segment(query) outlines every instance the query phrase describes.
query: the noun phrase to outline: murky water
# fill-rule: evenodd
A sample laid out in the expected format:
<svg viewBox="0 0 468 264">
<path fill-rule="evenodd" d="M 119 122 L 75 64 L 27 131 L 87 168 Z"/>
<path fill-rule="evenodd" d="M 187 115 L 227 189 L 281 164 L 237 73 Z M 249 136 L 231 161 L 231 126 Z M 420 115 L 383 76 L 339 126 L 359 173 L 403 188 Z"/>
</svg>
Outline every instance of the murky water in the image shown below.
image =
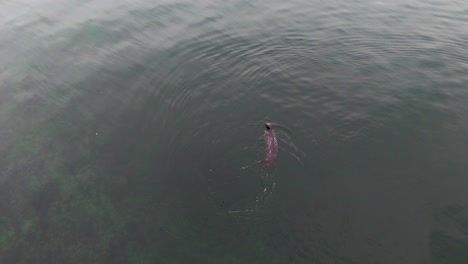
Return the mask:
<svg viewBox="0 0 468 264">
<path fill-rule="evenodd" d="M 468 4 L 464 1 L 343 1 L 122 1 L 21 1 L 0 1 L 0 263 L 468 263 Z M 279 155 L 275 165 L 264 169 L 253 162 L 264 157 L 262 135 L 264 121 L 272 122 L 278 137 Z"/>
</svg>

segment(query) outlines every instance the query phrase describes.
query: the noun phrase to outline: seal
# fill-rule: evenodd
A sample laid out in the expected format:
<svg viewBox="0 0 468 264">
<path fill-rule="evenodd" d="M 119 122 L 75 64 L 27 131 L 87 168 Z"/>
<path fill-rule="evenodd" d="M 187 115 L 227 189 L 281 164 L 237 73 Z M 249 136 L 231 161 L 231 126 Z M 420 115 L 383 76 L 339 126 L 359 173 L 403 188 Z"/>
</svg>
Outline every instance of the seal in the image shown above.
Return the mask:
<svg viewBox="0 0 468 264">
<path fill-rule="evenodd" d="M 265 123 L 265 129 L 263 137 L 264 139 L 266 156 L 264 160 L 260 160 L 256 162 L 258 163 L 262 163 L 264 168 L 265 167 L 269 166 L 277 159 L 278 153 L 278 147 L 277 138 L 271 123 Z"/>
</svg>

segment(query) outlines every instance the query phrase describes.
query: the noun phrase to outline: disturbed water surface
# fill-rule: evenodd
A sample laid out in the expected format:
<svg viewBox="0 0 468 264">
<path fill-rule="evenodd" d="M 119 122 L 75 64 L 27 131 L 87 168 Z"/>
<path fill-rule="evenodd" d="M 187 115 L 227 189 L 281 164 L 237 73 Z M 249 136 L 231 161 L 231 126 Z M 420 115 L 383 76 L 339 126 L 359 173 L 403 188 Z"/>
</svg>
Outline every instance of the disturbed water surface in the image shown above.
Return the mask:
<svg viewBox="0 0 468 264">
<path fill-rule="evenodd" d="M 468 3 L 464 1 L 423 0 L 407 1 L 344 1 L 194 1 L 188 0 L 156 1 L 44 1 L 21 0 L 0 2 L 0 263 L 468 263 Z M 263 123 L 272 122 L 278 137 L 279 155 L 274 166 L 263 169 L 253 161 L 263 158 Z"/>
</svg>

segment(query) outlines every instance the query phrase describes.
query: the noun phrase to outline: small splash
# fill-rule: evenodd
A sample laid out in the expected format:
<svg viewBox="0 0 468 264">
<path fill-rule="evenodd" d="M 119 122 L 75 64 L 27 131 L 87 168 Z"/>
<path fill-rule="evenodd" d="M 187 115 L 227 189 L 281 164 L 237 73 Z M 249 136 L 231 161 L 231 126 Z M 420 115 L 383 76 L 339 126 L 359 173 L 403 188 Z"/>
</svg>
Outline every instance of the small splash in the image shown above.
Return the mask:
<svg viewBox="0 0 468 264">
<path fill-rule="evenodd" d="M 228 211 L 228 214 L 245 213 L 253 212 L 256 210 L 248 209 L 246 210 L 234 210 Z"/>
</svg>

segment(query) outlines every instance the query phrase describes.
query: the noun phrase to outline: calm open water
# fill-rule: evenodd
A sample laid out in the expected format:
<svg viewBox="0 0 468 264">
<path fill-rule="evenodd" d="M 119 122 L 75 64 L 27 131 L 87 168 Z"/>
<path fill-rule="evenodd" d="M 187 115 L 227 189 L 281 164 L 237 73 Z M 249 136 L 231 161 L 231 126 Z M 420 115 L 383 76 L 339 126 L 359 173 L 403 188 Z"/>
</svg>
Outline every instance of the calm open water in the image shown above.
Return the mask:
<svg viewBox="0 0 468 264">
<path fill-rule="evenodd" d="M 249 1 L 243 0 L 84 1 L 0 0 L 0 263 L 451 263 L 468 263 L 468 1 L 420 0 Z M 261 138 L 265 121 L 273 122 L 278 137 L 279 157 L 274 167 L 263 169 L 252 162 L 264 156 Z"/>
</svg>

